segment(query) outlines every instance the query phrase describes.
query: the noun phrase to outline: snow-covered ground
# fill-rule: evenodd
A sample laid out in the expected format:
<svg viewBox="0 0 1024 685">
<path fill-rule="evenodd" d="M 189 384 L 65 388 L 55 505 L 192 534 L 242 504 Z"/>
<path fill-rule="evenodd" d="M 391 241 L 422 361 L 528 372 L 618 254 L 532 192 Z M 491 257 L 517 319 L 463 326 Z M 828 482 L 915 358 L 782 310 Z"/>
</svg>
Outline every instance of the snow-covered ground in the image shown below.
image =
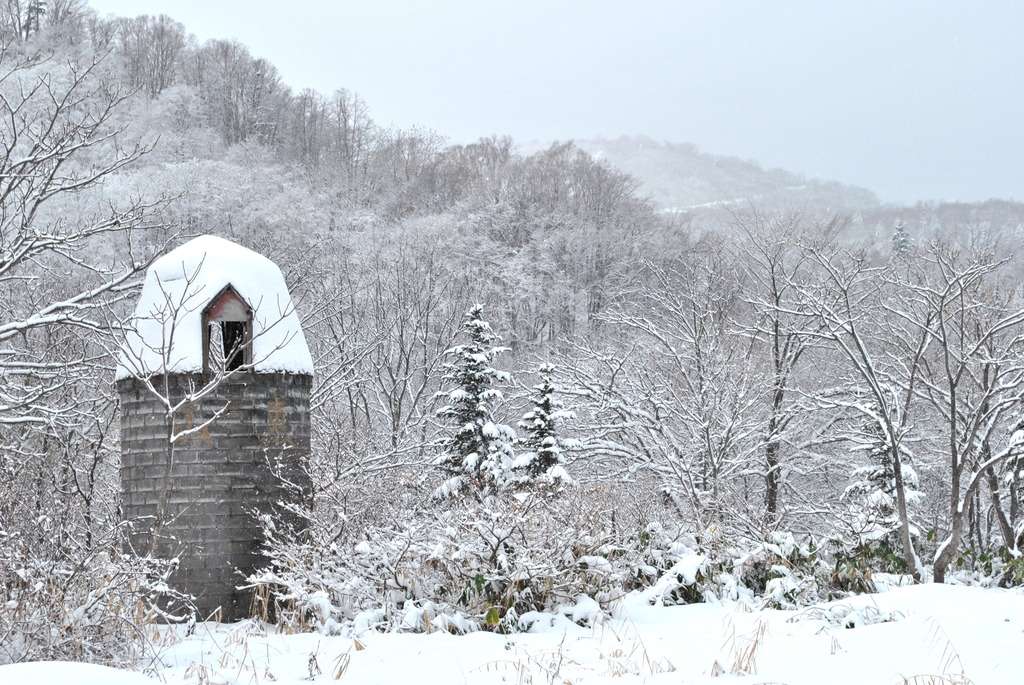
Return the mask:
<svg viewBox="0 0 1024 685">
<path fill-rule="evenodd" d="M 736 682 L 801 684 L 942 683 L 1010 684 L 1024 682 L 1024 593 L 942 585 L 922 585 L 820 605 L 797 612 L 753 611 L 737 603 L 650 607 L 639 594 L 627 597 L 618 617 L 583 628 L 564 618 L 548 617 L 529 634 L 365 634 L 359 640 L 314 634 L 274 635 L 254 623 L 200 625 L 191 637 L 169 636 L 150 674 L 168 684 L 360 683 L 414 683 L 418 685 L 476 683 L 712 683 L 725 676 Z M 155 682 L 140 673 L 118 672 L 92 665 L 39 663 L 0 667 L 0 683 L 7 685 L 139 685 Z"/>
</svg>

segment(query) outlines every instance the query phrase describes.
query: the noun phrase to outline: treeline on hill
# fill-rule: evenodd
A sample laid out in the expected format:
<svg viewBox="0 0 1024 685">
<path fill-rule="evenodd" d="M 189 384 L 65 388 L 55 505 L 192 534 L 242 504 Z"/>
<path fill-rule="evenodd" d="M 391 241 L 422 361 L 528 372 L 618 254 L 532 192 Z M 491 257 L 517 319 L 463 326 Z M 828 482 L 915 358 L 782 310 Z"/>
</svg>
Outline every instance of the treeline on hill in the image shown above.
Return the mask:
<svg viewBox="0 0 1024 685">
<path fill-rule="evenodd" d="M 454 146 L 429 131 L 379 128 L 355 93 L 291 93 L 270 65 L 232 41 L 197 43 L 170 18 L 102 19 L 78 0 L 27 0 L 0 8 L 0 468 L 0 662 L 37 658 L 130 659 L 146 648 L 144 623 L 171 562 L 123 554 L 118 504 L 116 397 L 111 379 L 120 328 L 148 259 L 188 235 L 212 232 L 258 250 L 282 266 L 300 311 L 318 369 L 314 398 L 313 502 L 301 537 L 269 529 L 270 567 L 253 582 L 280 619 L 323 630 L 523 629 L 554 611 L 588 621 L 628 590 L 646 589 L 657 603 L 732 597 L 787 607 L 872 586 L 873 572 L 1001 584 L 1021 582 L 1021 402 L 1024 385 L 1024 316 L 1014 254 L 1020 243 L 1019 210 L 1003 202 L 965 208 L 917 207 L 902 223 L 882 215 L 743 209 L 721 220 L 655 210 L 632 178 L 565 143 L 525 156 L 503 137 Z M 883 226 L 867 244 L 855 244 L 849 232 L 870 233 Z"/>
</svg>

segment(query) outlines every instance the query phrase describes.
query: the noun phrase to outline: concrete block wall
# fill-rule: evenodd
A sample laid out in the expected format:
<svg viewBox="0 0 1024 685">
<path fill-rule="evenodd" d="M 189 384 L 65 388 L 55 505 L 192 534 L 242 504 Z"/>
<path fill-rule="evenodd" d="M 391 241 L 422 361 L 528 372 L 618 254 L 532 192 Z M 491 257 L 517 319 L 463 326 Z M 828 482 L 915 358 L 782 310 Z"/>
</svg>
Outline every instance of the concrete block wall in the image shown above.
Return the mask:
<svg viewBox="0 0 1024 685">
<path fill-rule="evenodd" d="M 313 378 L 305 375 L 252 373 L 235 375 L 199 401 L 183 408 L 170 420 L 162 403 L 135 378 L 118 381 L 121 404 L 121 478 L 123 515 L 133 526 L 129 544 L 137 553 L 181 560 L 171 579 L 172 586 L 193 595 L 202 620 L 219 610 L 222 621 L 238 620 L 250 615 L 252 592 L 235 589 L 252 573 L 267 563 L 261 551 L 262 528 L 253 511 L 275 514 L 286 523 L 295 523 L 277 504 L 282 501 L 295 501 L 310 491 L 304 465 L 310 450 L 309 396 Z M 155 379 L 153 383 L 175 403 L 209 379 L 201 374 L 181 374 Z M 171 443 L 172 433 L 195 429 Z M 298 484 L 300 492 L 284 483 Z"/>
</svg>

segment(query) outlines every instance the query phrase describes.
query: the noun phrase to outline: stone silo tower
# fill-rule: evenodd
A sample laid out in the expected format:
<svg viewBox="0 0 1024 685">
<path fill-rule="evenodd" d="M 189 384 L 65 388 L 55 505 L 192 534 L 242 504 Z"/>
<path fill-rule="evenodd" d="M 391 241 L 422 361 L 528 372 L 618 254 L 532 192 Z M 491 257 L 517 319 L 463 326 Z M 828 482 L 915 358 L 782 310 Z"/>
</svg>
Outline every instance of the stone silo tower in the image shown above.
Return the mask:
<svg viewBox="0 0 1024 685">
<path fill-rule="evenodd" d="M 249 616 L 252 593 L 237 589 L 247 576 L 266 563 L 261 553 L 262 526 L 256 514 L 275 515 L 281 524 L 299 524 L 280 503 L 298 502 L 310 489 L 304 465 L 310 449 L 309 401 L 313 371 L 312 360 L 280 270 L 266 258 L 226 240 L 206 235 L 184 244 L 156 261 L 149 270 L 122 351 L 117 377 L 121 406 L 121 479 L 124 517 L 132 524 L 130 543 L 136 553 L 180 559 L 171 586 L 193 595 L 202 620 L 217 613 L 228 622 Z"/>
</svg>

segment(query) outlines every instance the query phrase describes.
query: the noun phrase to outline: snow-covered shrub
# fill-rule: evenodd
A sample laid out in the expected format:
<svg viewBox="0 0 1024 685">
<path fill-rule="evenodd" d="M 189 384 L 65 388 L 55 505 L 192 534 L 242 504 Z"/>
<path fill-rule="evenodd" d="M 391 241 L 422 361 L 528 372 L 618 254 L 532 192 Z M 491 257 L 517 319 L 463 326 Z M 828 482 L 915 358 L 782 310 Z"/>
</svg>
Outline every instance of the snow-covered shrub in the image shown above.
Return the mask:
<svg viewBox="0 0 1024 685">
<path fill-rule="evenodd" d="M 344 516 L 321 517 L 304 539 L 288 534 L 274 536 L 269 549 L 274 564 L 250 580 L 273 607 L 268 613 L 289 629 L 358 634 L 367 631 L 519 631 L 559 619 L 591 624 L 602 614 L 614 614 L 622 596 L 633 590 L 645 591 L 651 603 L 669 604 L 729 600 L 779 608 L 794 608 L 818 601 L 827 582 L 829 568 L 811 547 L 799 544 L 791 533 L 776 533 L 759 542 L 733 539 L 718 527 L 697 535 L 643 519 L 639 508 L 628 516 L 624 491 L 570 489 L 559 494 L 518 492 L 480 502 L 474 499 L 454 501 L 445 510 L 432 506 L 418 512 L 397 515 L 379 510 L 377 519 L 349 511 Z"/>
<path fill-rule="evenodd" d="M 668 528 L 659 521 L 651 521 L 642 525 L 635 537 L 627 536 L 620 543 L 624 546 L 618 555 L 621 564 L 626 566 L 626 578 L 625 589 L 630 590 L 641 590 L 651 586 L 657 582 L 680 561 L 695 554 L 698 547 L 697 538 L 690 532 L 681 527 Z"/>
<path fill-rule="evenodd" d="M 996 564 L 994 568 L 997 572 L 995 585 L 1002 588 L 1017 587 L 1024 587 L 1024 559 L 1019 556 L 1010 556 L 1009 553 L 1004 552 L 1000 559 L 1001 563 Z"/>
<path fill-rule="evenodd" d="M 1024 586 L 1024 558 L 1017 552 L 1008 549 L 1003 545 L 993 543 L 986 548 L 978 549 L 969 546 L 956 558 L 953 565 L 955 569 L 950 575 L 949 582 L 957 584 L 987 587 L 998 587 L 1007 588 Z"/>
<path fill-rule="evenodd" d="M 822 546 L 831 558 L 832 568 L 829 584 L 830 590 L 829 599 L 849 595 L 876 592 L 875 574 L 903 574 L 906 570 L 906 560 L 902 553 L 897 530 L 880 526 L 877 519 L 866 519 L 854 508 L 853 516 L 844 522 L 847 527 L 845 531 L 837 530 L 835 535 L 827 539 Z"/>
<path fill-rule="evenodd" d="M 798 544 L 791 532 L 774 532 L 764 541 L 757 542 L 728 539 L 721 529 L 714 527 L 696 539 L 696 546 L 677 560 L 646 593 L 649 603 L 667 605 L 728 600 L 741 601 L 762 607 L 789 609 L 814 603 L 820 599 L 820 590 L 827 567 L 811 546 Z"/>
<path fill-rule="evenodd" d="M 822 621 L 830 627 L 850 629 L 902 620 L 906 617 L 904 613 L 899 611 L 884 611 L 875 606 L 870 605 L 858 607 L 841 604 L 833 604 L 828 606 L 820 606 L 810 607 L 795 614 L 787 620 L 794 623 L 809 620 Z"/>
<path fill-rule="evenodd" d="M 128 664 L 139 658 L 150 648 L 143 625 L 165 617 L 157 605 L 157 600 L 166 602 L 169 597 L 186 604 L 188 599 L 168 588 L 165 581 L 174 563 L 118 553 L 114 544 L 94 549 L 82 556 L 71 553 L 60 559 L 38 554 L 21 544 L 17 536 L 2 535 L 0 547 L 0 664 L 37 660 L 60 660 Z"/>
<path fill-rule="evenodd" d="M 828 543 L 832 553 L 833 565 L 830 586 L 833 593 L 830 598 L 851 594 L 876 592 L 873 574 L 886 568 L 876 563 L 879 559 L 890 559 L 891 550 L 882 551 L 869 543 L 864 544 L 844 545 L 841 540 L 833 538 Z"/>
<path fill-rule="evenodd" d="M 108 405 L 99 402 L 82 406 L 93 422 L 57 433 L 42 433 L 0 426 L 0 573 L 0 664 L 33 660 L 95 661 L 112 664 L 133 662 L 149 648 L 144 624 L 161 614 L 156 600 L 188 602 L 165 586 L 173 564 L 123 553 L 124 524 L 120 524 L 116 504 L 117 464 L 110 432 L 112 420 Z"/>
<path fill-rule="evenodd" d="M 647 561 L 651 554 L 627 525 L 620 534 L 614 510 L 599 494 L 574 488 L 557 496 L 521 493 L 488 500 L 486 504 L 464 500 L 442 510 L 434 508 L 361 527 L 359 535 L 339 535 L 337 525 L 325 520 L 314 525 L 307 540 L 273 535 L 269 551 L 274 564 L 251 580 L 274 605 L 278 620 L 293 628 L 334 632 L 435 630 L 440 629 L 462 632 L 479 629 L 506 631 L 525 630 L 536 613 L 557 612 L 576 616 L 591 601 L 611 613 L 628 588 L 642 586 L 651 575 Z"/>
</svg>

